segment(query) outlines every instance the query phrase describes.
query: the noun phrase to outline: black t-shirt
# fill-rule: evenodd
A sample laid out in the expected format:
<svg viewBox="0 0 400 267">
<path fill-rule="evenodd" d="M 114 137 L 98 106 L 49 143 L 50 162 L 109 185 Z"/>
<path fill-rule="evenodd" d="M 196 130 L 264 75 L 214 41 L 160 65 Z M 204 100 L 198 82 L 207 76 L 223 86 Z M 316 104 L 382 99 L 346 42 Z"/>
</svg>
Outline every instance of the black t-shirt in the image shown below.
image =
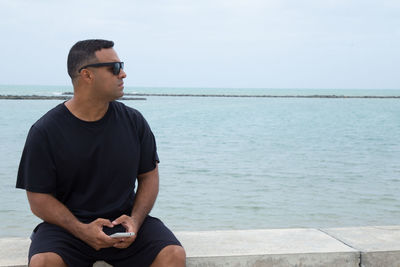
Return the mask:
<svg viewBox="0 0 400 267">
<path fill-rule="evenodd" d="M 139 174 L 154 170 L 158 161 L 155 139 L 147 122 L 138 111 L 119 102 L 113 101 L 102 119 L 94 122 L 83 121 L 74 116 L 63 104 L 58 105 L 47 113 L 32 126 L 29 132 L 23 152 L 19 168 L 16 187 L 34 192 L 51 194 L 61 202 L 80 220 L 84 222 L 89 222 L 98 218 L 114 219 L 125 213 L 130 213 L 133 206 L 135 194 L 134 188 L 136 179 Z"/>
</svg>

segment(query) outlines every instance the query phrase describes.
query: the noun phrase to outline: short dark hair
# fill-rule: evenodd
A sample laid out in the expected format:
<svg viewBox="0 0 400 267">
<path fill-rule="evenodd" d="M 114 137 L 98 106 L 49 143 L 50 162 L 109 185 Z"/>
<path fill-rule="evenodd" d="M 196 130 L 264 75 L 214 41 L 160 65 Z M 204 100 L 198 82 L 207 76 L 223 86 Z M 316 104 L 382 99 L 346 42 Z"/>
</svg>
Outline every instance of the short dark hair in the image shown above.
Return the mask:
<svg viewBox="0 0 400 267">
<path fill-rule="evenodd" d="M 87 40 L 78 41 L 75 45 L 73 45 L 69 52 L 67 62 L 68 73 L 72 80 L 73 80 L 77 77 L 79 68 L 86 64 L 92 63 L 96 63 L 97 59 L 94 52 L 104 49 L 111 48 L 114 46 L 114 42 L 106 40 L 98 39 L 91 39 Z"/>
</svg>

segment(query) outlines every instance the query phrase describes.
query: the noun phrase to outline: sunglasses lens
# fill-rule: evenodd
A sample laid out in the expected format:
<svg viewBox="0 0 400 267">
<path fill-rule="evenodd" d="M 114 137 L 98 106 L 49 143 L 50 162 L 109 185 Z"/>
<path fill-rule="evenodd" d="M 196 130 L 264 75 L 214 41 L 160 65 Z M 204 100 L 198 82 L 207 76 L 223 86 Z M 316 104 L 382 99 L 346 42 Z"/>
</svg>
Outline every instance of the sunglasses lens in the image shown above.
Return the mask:
<svg viewBox="0 0 400 267">
<path fill-rule="evenodd" d="M 115 75 L 119 75 L 120 71 L 120 70 L 124 68 L 124 63 L 122 62 L 116 62 L 115 64 L 114 62 L 113 69 L 113 74 Z"/>
<path fill-rule="evenodd" d="M 113 69 L 113 74 L 116 75 L 118 75 L 120 71 L 120 67 L 119 63 L 114 63 L 113 67 L 112 71 Z"/>
</svg>

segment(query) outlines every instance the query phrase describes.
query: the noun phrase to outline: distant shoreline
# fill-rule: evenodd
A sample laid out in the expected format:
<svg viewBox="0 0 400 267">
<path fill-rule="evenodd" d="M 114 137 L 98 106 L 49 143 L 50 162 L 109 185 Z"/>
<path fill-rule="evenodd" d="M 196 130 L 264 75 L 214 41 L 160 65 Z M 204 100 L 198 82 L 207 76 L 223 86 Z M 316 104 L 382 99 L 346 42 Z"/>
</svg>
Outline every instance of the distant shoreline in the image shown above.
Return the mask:
<svg viewBox="0 0 400 267">
<path fill-rule="evenodd" d="M 159 94 L 155 93 L 151 94 L 146 94 L 139 93 L 135 94 L 127 94 L 125 95 L 146 96 L 158 96 L 181 97 L 227 97 L 250 98 L 400 98 L 400 96 L 356 96 L 334 95 L 245 95 L 223 94 Z"/>
<path fill-rule="evenodd" d="M 11 100 L 67 100 L 71 98 L 73 96 L 69 95 L 57 95 L 53 96 L 33 95 L 0 95 L 0 99 Z M 146 100 L 146 98 L 142 97 L 122 97 L 121 100 Z"/>
<path fill-rule="evenodd" d="M 217 97 L 244 98 L 337 98 L 348 98 L 355 99 L 353 98 L 374 99 L 400 99 L 400 96 L 357 96 L 335 95 L 246 95 L 224 94 L 175 94 L 153 93 L 138 93 L 132 94 L 127 92 L 124 97 L 120 98 L 120 100 L 146 100 L 145 96 L 177 97 Z M 67 100 L 71 98 L 73 93 L 67 92 L 60 95 L 20 95 L 0 95 L 0 99 L 13 100 Z"/>
</svg>

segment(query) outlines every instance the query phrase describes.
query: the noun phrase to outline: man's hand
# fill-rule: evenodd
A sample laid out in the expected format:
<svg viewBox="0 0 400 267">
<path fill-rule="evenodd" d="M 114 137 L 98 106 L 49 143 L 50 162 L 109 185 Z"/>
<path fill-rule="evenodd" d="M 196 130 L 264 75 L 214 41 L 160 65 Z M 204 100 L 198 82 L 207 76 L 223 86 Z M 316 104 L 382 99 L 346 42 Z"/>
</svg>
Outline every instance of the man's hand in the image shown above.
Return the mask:
<svg viewBox="0 0 400 267">
<path fill-rule="evenodd" d="M 96 250 L 103 248 L 112 247 L 120 240 L 108 236 L 103 231 L 103 226 L 114 227 L 110 220 L 100 218 L 88 224 L 85 224 L 81 222 L 73 215 L 69 209 L 52 195 L 51 194 L 39 193 L 27 191 L 28 199 L 33 213 L 44 221 L 60 226 Z"/>
<path fill-rule="evenodd" d="M 103 248 L 113 247 L 115 245 L 119 242 L 118 239 L 112 238 L 107 235 L 103 232 L 103 226 L 114 227 L 110 220 L 100 218 L 88 224 L 83 224 L 83 227 L 79 231 L 79 238 L 97 251 Z"/>
<path fill-rule="evenodd" d="M 129 237 L 117 238 L 112 238 L 117 242 L 113 245 L 115 248 L 119 248 L 121 249 L 129 247 L 134 241 L 136 238 L 137 232 L 138 234 L 139 227 L 135 221 L 132 217 L 125 215 L 123 215 L 118 218 L 112 222 L 112 225 L 115 226 L 121 224 L 123 225 L 126 230 L 126 232 L 133 232 L 136 234 L 134 235 Z"/>
</svg>

